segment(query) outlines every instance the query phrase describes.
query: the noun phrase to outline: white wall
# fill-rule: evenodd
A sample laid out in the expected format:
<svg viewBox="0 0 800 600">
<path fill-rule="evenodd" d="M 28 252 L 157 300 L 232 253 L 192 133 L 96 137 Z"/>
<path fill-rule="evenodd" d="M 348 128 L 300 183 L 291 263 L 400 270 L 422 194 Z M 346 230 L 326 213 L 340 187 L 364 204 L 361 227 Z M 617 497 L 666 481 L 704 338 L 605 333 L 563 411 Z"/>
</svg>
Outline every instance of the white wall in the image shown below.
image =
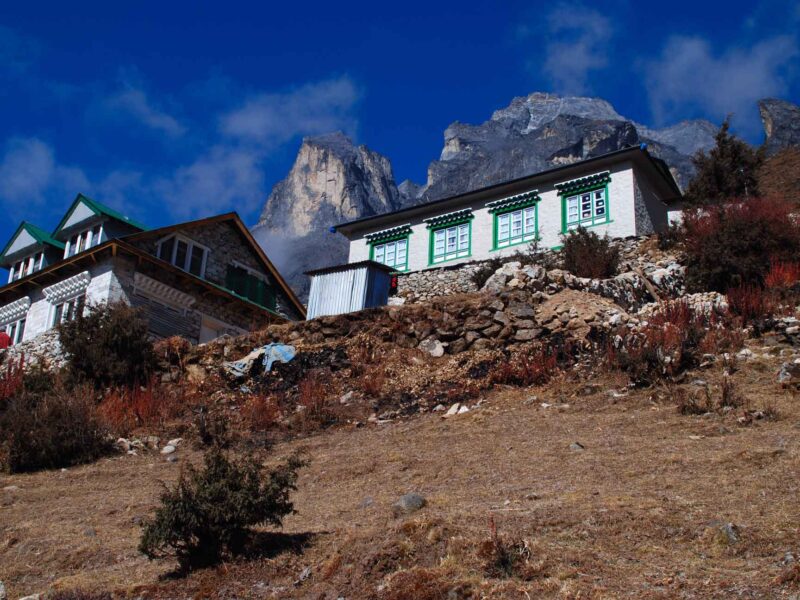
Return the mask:
<svg viewBox="0 0 800 600">
<path fill-rule="evenodd" d="M 396 222 L 367 230 L 351 241 L 349 259 L 351 263 L 369 259 L 370 247 L 366 240 L 367 234 L 410 223 L 412 230 L 409 237 L 408 260 L 408 270 L 413 271 L 513 254 L 526 248 L 525 243 L 493 251 L 493 215 L 486 206 L 487 202 L 502 199 L 503 195 L 471 204 L 467 204 L 454 208 L 442 208 L 412 219 L 403 214 L 398 214 Z M 472 223 L 471 256 L 429 266 L 430 231 L 422 220 L 438 214 L 445 214 L 465 208 L 472 208 L 474 217 Z M 611 168 L 608 199 L 610 223 L 591 227 L 592 231 L 602 235 L 607 234 L 611 237 L 624 237 L 637 235 L 634 193 L 634 168 L 631 162 L 623 162 Z M 562 223 L 562 201 L 554 185 L 576 178 L 572 176 L 561 181 L 556 180 L 546 185 L 540 185 L 531 189 L 538 189 L 541 200 L 538 205 L 538 228 L 541 248 L 551 248 L 559 246 Z M 593 175 L 596 171 L 587 171 L 583 176 Z M 665 205 L 661 210 L 666 211 Z"/>
</svg>

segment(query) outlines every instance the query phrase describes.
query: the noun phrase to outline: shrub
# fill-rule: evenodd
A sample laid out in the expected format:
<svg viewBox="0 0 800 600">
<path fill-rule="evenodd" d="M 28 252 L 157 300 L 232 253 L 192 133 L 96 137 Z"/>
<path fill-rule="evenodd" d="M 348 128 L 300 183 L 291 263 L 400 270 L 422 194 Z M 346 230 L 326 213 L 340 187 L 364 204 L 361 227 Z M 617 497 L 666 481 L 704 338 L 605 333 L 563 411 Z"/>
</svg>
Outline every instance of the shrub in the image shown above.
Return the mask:
<svg viewBox="0 0 800 600">
<path fill-rule="evenodd" d="M 0 464 L 5 471 L 12 473 L 64 467 L 91 461 L 112 451 L 111 445 L 105 428 L 95 414 L 92 390 L 86 386 L 67 391 L 60 386 L 53 391 L 41 396 L 23 392 L 10 400 L 0 419 Z"/>
<path fill-rule="evenodd" d="M 538 576 L 547 576 L 543 571 L 543 563 L 533 563 L 533 554 L 527 540 L 508 540 L 498 535 L 497 528 L 493 517 L 490 517 L 489 522 L 490 537 L 479 546 L 478 555 L 484 562 L 484 569 L 487 576 L 495 578 L 503 578 L 514 577 L 525 580 L 530 580 Z"/>
<path fill-rule="evenodd" d="M 96 592 L 83 590 L 77 589 L 79 590 L 65 590 L 57 591 L 50 595 L 46 596 L 47 600 L 112 600 L 112 595 L 107 592 Z"/>
<path fill-rule="evenodd" d="M 729 289 L 727 292 L 728 305 L 732 313 L 740 316 L 745 324 L 750 323 L 758 323 L 772 313 L 773 305 L 769 296 L 762 288 L 755 285 L 743 285 L 738 287 Z"/>
<path fill-rule="evenodd" d="M 491 376 L 491 383 L 496 384 L 501 384 L 523 386 L 541 385 L 550 381 L 557 369 L 557 355 L 552 349 L 537 345 L 518 352 L 512 355 L 508 360 L 501 363 L 495 368 Z"/>
<path fill-rule="evenodd" d="M 246 404 L 243 412 L 251 431 L 265 431 L 277 426 L 281 417 L 280 405 L 275 398 L 263 395 L 257 395 L 250 398 Z"/>
<path fill-rule="evenodd" d="M 25 373 L 24 356 L 20 356 L 19 361 L 9 361 L 0 372 L 0 408 L 22 388 L 24 380 Z"/>
<path fill-rule="evenodd" d="M 785 290 L 794 286 L 800 281 L 800 262 L 791 262 L 776 260 L 773 258 L 770 265 L 770 269 L 764 279 L 765 287 L 770 290 Z"/>
<path fill-rule="evenodd" d="M 688 185 L 684 196 L 687 202 L 694 205 L 707 205 L 726 202 L 731 198 L 753 197 L 758 196 L 758 173 L 763 161 L 763 153 L 759 150 L 755 150 L 747 143 L 729 134 L 729 120 L 725 119 L 715 137 L 716 145 L 707 154 L 699 150 L 692 159 L 696 174 Z"/>
<path fill-rule="evenodd" d="M 175 408 L 183 402 L 160 385 L 154 376 L 146 387 L 137 386 L 130 388 L 113 388 L 102 400 L 98 408 L 98 412 L 101 417 L 113 431 L 119 435 L 127 435 L 136 428 L 158 426 L 163 425 L 165 420 L 176 412 Z"/>
<path fill-rule="evenodd" d="M 793 214 L 793 206 L 780 199 L 753 199 L 745 202 L 741 201 L 709 207 L 701 210 L 686 211 L 683 223 L 683 239 L 687 254 L 687 285 L 691 291 L 717 291 L 724 294 L 728 289 L 745 285 L 765 285 L 764 277 L 773 261 L 792 262 L 800 261 L 800 224 Z"/>
<path fill-rule="evenodd" d="M 222 415 L 218 413 L 211 413 L 205 408 L 201 408 L 194 421 L 194 425 L 197 437 L 201 445 L 205 447 L 222 448 L 226 448 L 230 446 L 233 440 L 233 435 L 229 427 L 227 419 Z"/>
<path fill-rule="evenodd" d="M 309 372 L 308 376 L 298 384 L 298 396 L 297 403 L 301 410 L 301 420 L 303 428 L 308 430 L 329 425 L 335 421 L 335 415 L 331 409 L 325 375 L 321 370 L 316 369 Z"/>
<path fill-rule="evenodd" d="M 676 223 L 669 223 L 666 228 L 661 229 L 657 234 L 657 247 L 661 250 L 669 250 L 679 245 L 682 237 L 682 228 L 680 224 Z"/>
<path fill-rule="evenodd" d="M 610 366 L 621 370 L 627 374 L 634 385 L 650 385 L 674 377 L 698 364 L 701 353 L 738 349 L 741 344 L 742 337 L 733 323 L 725 323 L 712 312 L 694 311 L 684 299 L 662 304 L 658 311 L 650 317 L 646 326 L 635 333 L 630 333 L 612 343 L 608 343 L 605 350 L 605 359 Z"/>
<path fill-rule="evenodd" d="M 176 486 L 163 492 L 154 518 L 145 523 L 139 546 L 140 551 L 152 560 L 173 551 L 184 571 L 215 564 L 227 555 L 238 554 L 244 547 L 251 527 L 266 524 L 280 527 L 285 516 L 295 512 L 289 493 L 296 489 L 297 472 L 305 463 L 297 457 L 292 457 L 274 469 L 264 473 L 257 461 L 250 457 L 237 461 L 230 461 L 220 449 L 213 449 L 204 456 L 204 467 L 200 471 L 190 465 L 181 474 Z"/>
<path fill-rule="evenodd" d="M 607 278 L 616 275 L 619 262 L 619 251 L 611 242 L 608 236 L 600 237 L 595 233 L 584 228 L 580 227 L 562 236 L 561 258 L 564 269 L 579 277 L 594 278 Z"/>
<path fill-rule="evenodd" d="M 97 387 L 116 386 L 131 387 L 148 380 L 155 367 L 155 356 L 152 342 L 149 337 L 147 322 L 143 319 L 139 310 L 122 303 L 117 303 L 88 308 L 88 314 L 79 314 L 76 319 L 59 325 L 59 339 L 66 358 L 69 372 L 76 381 L 88 381 Z"/>
</svg>

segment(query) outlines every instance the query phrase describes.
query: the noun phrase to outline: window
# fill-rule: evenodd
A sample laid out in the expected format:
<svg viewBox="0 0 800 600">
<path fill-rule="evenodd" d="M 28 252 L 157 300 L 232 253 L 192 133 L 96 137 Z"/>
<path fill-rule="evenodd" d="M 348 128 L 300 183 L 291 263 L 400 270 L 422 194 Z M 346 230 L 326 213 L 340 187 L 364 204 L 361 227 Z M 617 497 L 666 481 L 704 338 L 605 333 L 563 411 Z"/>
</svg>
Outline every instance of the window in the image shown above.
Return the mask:
<svg viewBox="0 0 800 600">
<path fill-rule="evenodd" d="M 566 228 L 574 228 L 580 226 L 594 225 L 608 222 L 607 187 L 583 192 L 565 197 L 566 224 Z"/>
<path fill-rule="evenodd" d="M 497 249 L 535 240 L 537 233 L 537 207 L 534 205 L 494 215 L 495 219 L 495 248 Z"/>
<path fill-rule="evenodd" d="M 25 317 L 5 325 L 4 330 L 11 340 L 11 344 L 18 344 L 23 340 L 26 321 Z"/>
<path fill-rule="evenodd" d="M 78 316 L 82 314 L 85 302 L 85 295 L 82 295 L 69 299 L 55 305 L 53 315 L 52 327 L 61 323 L 74 320 Z"/>
<path fill-rule="evenodd" d="M 432 230 L 431 234 L 432 240 L 431 262 L 432 264 L 469 256 L 470 252 L 471 227 L 469 222 L 463 223 Z"/>
<path fill-rule="evenodd" d="M 166 261 L 192 274 L 202 278 L 205 274 L 207 260 L 209 251 L 204 247 L 189 239 L 178 236 L 171 236 L 163 240 L 158 245 L 156 255 L 161 259 Z"/>
<path fill-rule="evenodd" d="M 226 279 L 226 288 L 238 295 L 248 299 L 264 307 L 275 310 L 276 306 L 276 299 L 273 287 L 265 279 L 265 278 L 256 272 L 243 266 L 235 264 L 227 266 Z"/>
<path fill-rule="evenodd" d="M 65 258 L 73 256 L 99 244 L 101 240 L 103 233 L 102 225 L 98 225 L 94 227 L 75 234 L 67 241 L 65 249 Z"/>
<path fill-rule="evenodd" d="M 398 270 L 406 270 L 408 267 L 408 236 L 403 238 L 372 245 L 372 259 L 387 266 L 392 267 Z"/>
<path fill-rule="evenodd" d="M 11 269 L 9 279 L 9 283 L 31 274 L 41 269 L 43 265 L 43 253 L 39 252 L 23 259 L 14 264 Z"/>
</svg>

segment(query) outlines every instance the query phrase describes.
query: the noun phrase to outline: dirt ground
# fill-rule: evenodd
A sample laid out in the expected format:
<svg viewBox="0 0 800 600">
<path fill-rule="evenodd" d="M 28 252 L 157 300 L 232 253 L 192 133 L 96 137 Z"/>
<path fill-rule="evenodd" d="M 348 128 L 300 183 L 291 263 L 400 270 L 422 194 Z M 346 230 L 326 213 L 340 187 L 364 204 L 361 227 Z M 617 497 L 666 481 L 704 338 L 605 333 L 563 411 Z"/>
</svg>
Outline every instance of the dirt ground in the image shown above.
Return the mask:
<svg viewBox="0 0 800 600">
<path fill-rule="evenodd" d="M 754 359 L 732 376 L 752 407 L 777 409 L 778 417 L 740 425 L 741 408 L 722 415 L 682 416 L 667 389 L 624 391 L 621 379 L 606 374 L 591 382 L 556 381 L 537 389 L 497 388 L 485 394 L 477 408 L 445 420 L 436 412 L 388 423 L 335 429 L 275 446 L 271 454 L 277 459 L 301 449 L 311 463 L 302 473 L 294 500 L 299 513 L 287 519 L 282 535 L 264 538 L 271 550 L 181 578 L 168 575 L 177 566 L 173 560 L 148 561 L 136 551 L 141 519 L 152 513 L 162 483 L 175 481 L 182 461 L 197 461 L 201 455 L 185 446 L 176 465 L 154 452 L 140 456 L 119 456 L 62 471 L 0 477 L 0 574 L 11 599 L 49 589 L 85 588 L 112 591 L 121 596 L 147 598 L 539 598 L 790 598 L 800 594 L 800 544 L 800 446 L 800 402 L 793 392 L 779 388 L 775 375 L 781 359 Z M 501 577 L 488 571 L 481 551 L 490 535 L 490 516 L 502 540 L 524 543 L 530 556 L 528 573 Z M 390 504 L 409 490 L 425 495 L 428 505 L 413 515 L 394 518 Z M 682 386 L 691 391 L 693 379 L 704 378 L 716 395 L 721 366 L 691 373 Z"/>
</svg>

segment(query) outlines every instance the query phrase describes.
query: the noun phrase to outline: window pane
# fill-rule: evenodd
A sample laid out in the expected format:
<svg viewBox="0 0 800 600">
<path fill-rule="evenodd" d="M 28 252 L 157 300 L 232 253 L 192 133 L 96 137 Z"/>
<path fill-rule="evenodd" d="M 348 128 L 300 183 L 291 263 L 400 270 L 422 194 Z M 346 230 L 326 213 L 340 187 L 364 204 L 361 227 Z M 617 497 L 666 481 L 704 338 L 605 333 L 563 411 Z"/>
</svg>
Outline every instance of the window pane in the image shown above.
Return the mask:
<svg viewBox="0 0 800 600">
<path fill-rule="evenodd" d="M 468 250 L 469 246 L 469 224 L 463 224 L 459 226 L 459 239 L 458 250 Z"/>
<path fill-rule="evenodd" d="M 405 267 L 407 252 L 407 240 L 404 239 L 397 241 L 397 259 L 396 257 L 397 266 L 401 267 Z"/>
<path fill-rule="evenodd" d="M 177 244 L 177 249 L 175 257 L 174 265 L 185 270 L 187 251 L 188 253 L 188 247 L 186 243 L 178 239 Z"/>
<path fill-rule="evenodd" d="M 189 272 L 199 277 L 202 275 L 202 268 L 203 256 L 205 252 L 202 248 L 194 247 L 191 250 Z"/>
<path fill-rule="evenodd" d="M 438 230 L 434 232 L 434 256 L 440 256 L 444 254 L 445 250 L 445 242 L 446 230 Z"/>
<path fill-rule="evenodd" d="M 15 343 L 18 343 L 22 341 L 24 334 L 25 327 L 26 323 L 26 319 L 23 319 L 18 322 L 17 333 Z"/>
<path fill-rule="evenodd" d="M 522 211 L 516 211 L 511 214 L 511 220 L 512 224 L 511 233 L 511 237 L 519 237 L 522 233 Z"/>
<path fill-rule="evenodd" d="M 453 227 L 447 229 L 447 253 L 455 251 L 456 247 L 457 239 L 457 228 Z"/>
<path fill-rule="evenodd" d="M 510 227 L 510 214 L 503 214 L 498 216 L 498 240 L 505 240 L 509 237 Z"/>
<path fill-rule="evenodd" d="M 393 242 L 386 244 L 386 264 L 390 266 L 394 266 L 395 256 L 395 252 L 396 248 L 394 243 Z"/>
<path fill-rule="evenodd" d="M 377 245 L 374 250 L 374 257 L 375 261 L 383 263 L 384 259 L 385 245 Z"/>
<path fill-rule="evenodd" d="M 535 233 L 535 207 L 529 207 L 524 210 L 524 230 L 525 234 L 531 234 Z"/>
<path fill-rule="evenodd" d="M 55 307 L 54 318 L 54 325 L 56 325 L 60 323 L 62 319 L 63 315 L 64 307 L 64 303 L 60 304 Z"/>
<path fill-rule="evenodd" d="M 172 258 L 172 254 L 175 242 L 175 238 L 174 237 L 164 241 L 161 245 L 158 256 L 161 259 L 166 261 L 171 262 Z"/>
</svg>

